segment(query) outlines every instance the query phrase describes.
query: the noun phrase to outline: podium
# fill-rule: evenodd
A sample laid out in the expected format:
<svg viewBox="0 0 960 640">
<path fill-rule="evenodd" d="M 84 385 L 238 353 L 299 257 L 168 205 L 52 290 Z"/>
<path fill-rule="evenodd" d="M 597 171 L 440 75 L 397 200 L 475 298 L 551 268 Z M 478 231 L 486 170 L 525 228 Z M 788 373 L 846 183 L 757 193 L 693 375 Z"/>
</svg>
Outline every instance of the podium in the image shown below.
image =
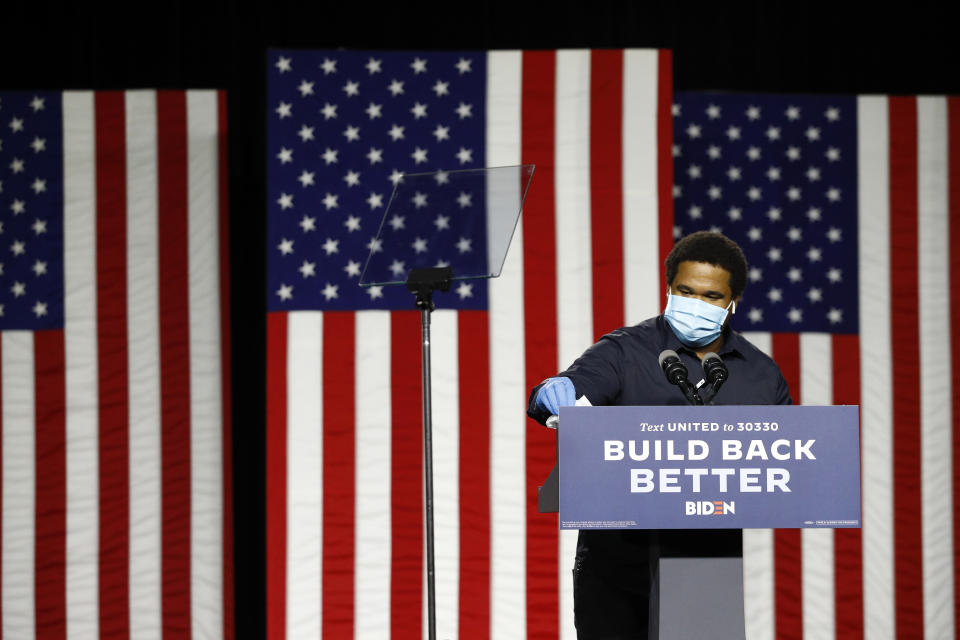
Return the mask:
<svg viewBox="0 0 960 640">
<path fill-rule="evenodd" d="M 587 529 L 704 530 L 698 539 L 707 540 L 711 529 L 776 528 L 855 528 L 860 526 L 859 408 L 855 406 L 775 406 L 562 407 L 558 429 L 558 463 L 538 493 L 539 511 L 559 511 L 561 529 Z M 744 638 L 742 557 L 711 553 L 709 544 L 688 554 L 674 552 L 654 557 L 650 604 L 650 638 Z"/>
</svg>

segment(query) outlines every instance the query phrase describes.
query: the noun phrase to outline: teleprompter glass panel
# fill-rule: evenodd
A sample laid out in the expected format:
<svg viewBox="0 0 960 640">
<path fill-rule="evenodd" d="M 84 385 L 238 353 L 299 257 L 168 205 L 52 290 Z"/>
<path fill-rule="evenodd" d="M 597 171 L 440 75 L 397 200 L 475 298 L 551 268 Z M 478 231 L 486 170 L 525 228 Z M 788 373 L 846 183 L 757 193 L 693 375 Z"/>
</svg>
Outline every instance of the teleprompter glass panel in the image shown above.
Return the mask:
<svg viewBox="0 0 960 640">
<path fill-rule="evenodd" d="M 360 286 L 404 284 L 411 269 L 430 267 L 452 267 L 454 280 L 495 277 L 500 274 L 534 170 L 534 164 L 490 168 L 403 175 L 397 182 L 377 234 L 370 244 L 370 251 L 360 281 Z"/>
</svg>

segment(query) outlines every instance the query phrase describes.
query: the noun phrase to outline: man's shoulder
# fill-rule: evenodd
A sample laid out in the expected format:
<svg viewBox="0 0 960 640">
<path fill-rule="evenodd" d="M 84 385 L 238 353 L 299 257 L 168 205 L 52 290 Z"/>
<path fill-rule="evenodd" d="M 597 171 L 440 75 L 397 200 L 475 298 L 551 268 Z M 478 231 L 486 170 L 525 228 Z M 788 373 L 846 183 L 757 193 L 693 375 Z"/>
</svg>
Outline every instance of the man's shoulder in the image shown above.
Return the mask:
<svg viewBox="0 0 960 640">
<path fill-rule="evenodd" d="M 614 330 L 601 337 L 601 340 L 610 340 L 620 342 L 641 342 L 645 343 L 650 341 L 659 342 L 661 338 L 661 328 L 658 323 L 659 316 L 654 316 L 635 325 L 627 326 Z"/>
<path fill-rule="evenodd" d="M 736 336 L 736 341 L 734 347 L 743 357 L 747 361 L 756 365 L 778 367 L 773 359 L 746 338 L 743 334 L 733 331 L 731 333 Z"/>
<path fill-rule="evenodd" d="M 657 356 L 662 349 L 660 333 L 655 317 L 635 325 L 618 328 L 604 335 L 592 345 L 564 371 L 560 375 L 568 377 L 574 382 L 578 394 L 584 394 L 594 402 L 605 404 L 617 403 L 624 385 L 635 385 L 637 377 L 644 371 L 657 369 Z"/>
<path fill-rule="evenodd" d="M 657 353 L 662 350 L 663 336 L 663 328 L 658 321 L 658 317 L 652 317 L 637 324 L 619 328 L 603 335 L 593 347 L 606 351 L 613 349 L 625 354 L 633 354 L 650 352 Z"/>
</svg>

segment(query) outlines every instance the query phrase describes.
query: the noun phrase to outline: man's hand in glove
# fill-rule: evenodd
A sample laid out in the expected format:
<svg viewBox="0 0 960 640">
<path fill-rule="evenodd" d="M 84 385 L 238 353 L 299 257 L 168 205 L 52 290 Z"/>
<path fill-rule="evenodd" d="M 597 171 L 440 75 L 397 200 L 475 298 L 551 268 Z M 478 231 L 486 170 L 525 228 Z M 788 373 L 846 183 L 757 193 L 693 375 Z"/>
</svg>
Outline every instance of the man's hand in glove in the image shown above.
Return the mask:
<svg viewBox="0 0 960 640">
<path fill-rule="evenodd" d="M 574 386 L 571 380 L 565 377 L 555 377 L 546 379 L 538 392 L 536 402 L 538 406 L 554 415 L 558 415 L 560 407 L 567 406 L 573 406 L 576 402 L 576 394 Z"/>
</svg>

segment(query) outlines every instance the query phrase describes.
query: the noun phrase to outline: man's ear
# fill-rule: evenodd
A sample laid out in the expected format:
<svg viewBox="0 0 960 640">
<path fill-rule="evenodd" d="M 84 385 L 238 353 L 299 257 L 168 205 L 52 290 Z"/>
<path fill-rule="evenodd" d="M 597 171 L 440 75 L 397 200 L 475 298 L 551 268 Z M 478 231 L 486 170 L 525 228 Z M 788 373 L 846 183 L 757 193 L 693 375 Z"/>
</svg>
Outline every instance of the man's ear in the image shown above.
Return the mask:
<svg viewBox="0 0 960 640">
<path fill-rule="evenodd" d="M 742 296 L 736 298 L 731 302 L 733 303 L 731 309 L 731 315 L 736 313 L 737 306 L 739 305 Z"/>
</svg>

